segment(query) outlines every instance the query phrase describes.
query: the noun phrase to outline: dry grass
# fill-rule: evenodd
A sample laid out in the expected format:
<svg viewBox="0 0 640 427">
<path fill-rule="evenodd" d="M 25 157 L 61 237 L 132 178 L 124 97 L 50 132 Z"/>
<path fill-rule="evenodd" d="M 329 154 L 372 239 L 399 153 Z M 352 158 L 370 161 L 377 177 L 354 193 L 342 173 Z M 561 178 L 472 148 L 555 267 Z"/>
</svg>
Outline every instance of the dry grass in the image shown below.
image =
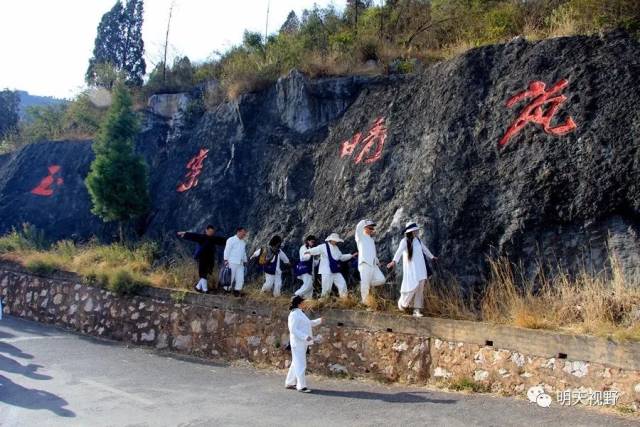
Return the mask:
<svg viewBox="0 0 640 427">
<path fill-rule="evenodd" d="M 557 269 L 555 274 L 548 277 L 541 273 L 532 279 L 527 279 L 520 268 L 503 258 L 489 260 L 490 273 L 489 279 L 482 290 L 475 294 L 464 288 L 453 278 L 440 274 L 428 281 L 425 290 L 424 313 L 429 316 L 455 319 L 478 320 L 533 329 L 547 329 L 609 337 L 620 341 L 629 340 L 640 341 L 640 288 L 628 284 L 617 258 L 611 257 L 609 271 L 598 274 L 581 273 L 573 277 Z M 38 274 L 48 274 L 62 270 L 78 273 L 88 283 L 105 287 L 119 293 L 128 293 L 142 284 L 189 292 L 197 279 L 197 266 L 189 253 L 180 251 L 158 263 L 159 252 L 156 244 L 148 242 L 129 247 L 121 244 L 102 245 L 95 242 L 77 245 L 69 241 L 61 241 L 45 250 L 39 233 L 25 226 L 22 232 L 15 231 L 0 238 L 0 257 L 21 263 L 28 269 Z M 388 286 L 373 289 L 366 306 L 361 303 L 359 292 L 352 292 L 345 298 L 331 297 L 307 301 L 309 308 L 316 311 L 328 309 L 352 309 L 385 312 L 398 312 Z M 290 294 L 274 298 L 272 294 L 260 292 L 263 280 L 261 275 L 245 286 L 246 298 L 251 301 L 274 304 L 286 308 L 290 300 Z M 217 283 L 215 270 L 209 283 Z"/>
<path fill-rule="evenodd" d="M 560 271 L 551 278 L 541 275 L 530 281 L 516 275 L 517 270 L 506 259 L 490 260 L 491 276 L 480 305 L 480 319 L 487 321 L 535 329 L 549 329 L 611 337 L 620 340 L 640 340 L 640 289 L 626 282 L 621 266 L 616 257 L 610 259 L 611 271 L 595 275 L 583 272 L 574 277 Z"/>
</svg>

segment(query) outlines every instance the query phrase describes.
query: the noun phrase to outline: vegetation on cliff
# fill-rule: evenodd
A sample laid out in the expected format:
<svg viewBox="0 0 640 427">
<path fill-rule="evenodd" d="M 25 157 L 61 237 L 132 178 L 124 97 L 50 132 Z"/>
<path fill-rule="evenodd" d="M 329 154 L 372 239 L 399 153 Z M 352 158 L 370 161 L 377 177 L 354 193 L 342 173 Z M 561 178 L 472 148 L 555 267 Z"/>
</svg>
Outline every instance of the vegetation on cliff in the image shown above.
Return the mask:
<svg viewBox="0 0 640 427">
<path fill-rule="evenodd" d="M 243 93 L 261 89 L 294 67 L 313 77 L 356 74 L 407 73 L 419 70 L 421 66 L 452 57 L 473 47 L 503 42 L 517 36 L 533 39 L 595 33 L 620 27 L 637 35 L 640 30 L 640 9 L 634 0 L 540 0 L 530 1 L 508 0 L 388 0 L 381 6 L 377 1 L 347 1 L 347 6 L 341 11 L 332 6 L 305 10 L 299 18 L 293 11 L 278 32 L 267 36 L 247 31 L 242 42 L 208 62 L 193 66 L 187 57 L 176 58 L 167 78 L 162 79 L 164 64 L 160 62 L 151 73 L 145 89 L 145 93 L 186 90 L 198 82 L 215 79 L 221 82 L 220 93 L 210 95 L 209 104 L 225 98 L 233 98 Z"/>
</svg>

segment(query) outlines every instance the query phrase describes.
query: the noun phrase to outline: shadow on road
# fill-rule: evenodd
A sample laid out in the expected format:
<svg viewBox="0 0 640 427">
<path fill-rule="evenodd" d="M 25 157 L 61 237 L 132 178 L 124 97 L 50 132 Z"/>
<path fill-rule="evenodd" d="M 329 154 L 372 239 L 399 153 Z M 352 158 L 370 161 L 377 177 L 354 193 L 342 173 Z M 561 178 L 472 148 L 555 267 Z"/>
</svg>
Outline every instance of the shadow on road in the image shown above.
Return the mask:
<svg viewBox="0 0 640 427">
<path fill-rule="evenodd" d="M 375 400 L 391 403 L 425 403 L 448 404 L 454 404 L 458 401 L 451 399 L 432 399 L 421 395 L 427 393 L 411 392 L 389 393 L 380 393 L 360 391 L 319 390 L 318 389 L 314 389 L 312 394 L 316 395 L 336 397 L 356 399 Z"/>
<path fill-rule="evenodd" d="M 42 409 L 49 410 L 59 416 L 64 417 L 75 417 L 75 413 L 68 409 L 64 408 L 68 403 L 67 401 L 54 394 L 41 390 L 27 388 L 13 382 L 0 374 L 0 401 L 9 405 L 23 407 L 23 408 L 37 410 Z"/>
<path fill-rule="evenodd" d="M 20 349 L 8 343 L 0 341 L 0 353 L 4 353 L 12 356 L 17 357 L 24 359 L 33 359 L 33 356 L 29 354 L 24 352 Z"/>
<path fill-rule="evenodd" d="M 32 379 L 39 380 L 48 380 L 52 378 L 51 376 L 45 375 L 37 372 L 38 369 L 43 367 L 41 365 L 33 364 L 24 365 L 12 359 L 0 354 L 0 371 L 12 373 L 20 374 Z"/>
<path fill-rule="evenodd" d="M 6 332 L 0 331 L 0 339 L 14 338 L 14 335 Z"/>
</svg>

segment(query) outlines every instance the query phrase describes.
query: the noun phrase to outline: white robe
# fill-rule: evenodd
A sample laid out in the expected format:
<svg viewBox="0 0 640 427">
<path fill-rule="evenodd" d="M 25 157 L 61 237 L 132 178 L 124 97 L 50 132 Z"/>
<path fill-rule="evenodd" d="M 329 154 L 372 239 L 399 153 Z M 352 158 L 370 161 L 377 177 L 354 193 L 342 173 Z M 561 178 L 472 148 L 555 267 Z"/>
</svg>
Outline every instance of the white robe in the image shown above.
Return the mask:
<svg viewBox="0 0 640 427">
<path fill-rule="evenodd" d="M 313 248 L 307 250 L 305 253 L 313 256 L 320 255 L 319 274 L 324 275 L 328 275 L 332 274 L 331 270 L 328 256 L 326 248 L 327 248 L 327 244 L 323 243 Z M 352 258 L 352 254 L 343 254 L 340 250 L 337 245 L 333 245 L 329 243 L 328 245 L 330 249 L 332 257 L 335 261 L 347 261 Z"/>
<path fill-rule="evenodd" d="M 405 236 L 401 241 L 393 259 L 394 262 L 399 263 L 401 256 L 403 263 L 403 278 L 401 288 L 401 293 L 408 293 L 414 291 L 422 280 L 426 280 L 428 276 L 423 253 L 430 259 L 436 258 L 429 250 L 418 238 L 414 237 L 413 242 L 413 255 L 410 261 L 408 257 L 407 241 Z"/>
<path fill-rule="evenodd" d="M 284 385 L 291 386 L 295 385 L 298 390 L 306 388 L 306 380 L 305 376 L 306 366 L 306 348 L 314 342 L 306 339 L 312 337 L 312 327 L 316 326 L 320 324 L 320 319 L 310 320 L 301 309 L 293 309 L 288 316 L 288 328 L 290 332 L 290 342 L 292 357 L 292 361 Z"/>
<path fill-rule="evenodd" d="M 236 236 L 231 236 L 226 242 L 224 252 L 224 260 L 231 264 L 242 265 L 247 262 L 246 249 L 246 242 Z"/>
<path fill-rule="evenodd" d="M 367 264 L 371 266 L 377 266 L 379 263 L 375 243 L 372 237 L 368 235 L 364 232 L 365 224 L 365 220 L 361 220 L 356 227 L 355 238 L 358 251 L 358 264 Z"/>
</svg>

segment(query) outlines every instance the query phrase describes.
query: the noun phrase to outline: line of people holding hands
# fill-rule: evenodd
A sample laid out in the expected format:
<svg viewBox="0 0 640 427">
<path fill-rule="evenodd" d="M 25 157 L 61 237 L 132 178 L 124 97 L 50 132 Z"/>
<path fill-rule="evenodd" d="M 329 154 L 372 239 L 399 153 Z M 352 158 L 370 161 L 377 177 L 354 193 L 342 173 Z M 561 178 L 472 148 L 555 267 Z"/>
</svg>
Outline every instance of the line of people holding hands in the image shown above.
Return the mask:
<svg viewBox="0 0 640 427">
<path fill-rule="evenodd" d="M 299 260 L 294 266 L 294 275 L 303 283 L 294 293 L 301 301 L 313 298 L 313 285 L 316 271 L 321 277 L 321 298 L 328 297 L 335 285 L 341 298 L 347 297 L 347 283 L 341 271 L 341 262 L 355 260 L 360 277 L 360 295 L 362 303 L 367 305 L 371 288 L 385 284 L 386 279 L 380 268 L 381 264 L 378 258 L 374 238 L 376 234 L 376 222 L 366 219 L 357 224 L 355 232 L 357 252 L 343 254 L 337 244 L 344 242 L 337 233 L 331 233 L 322 244 L 318 244 L 316 237 L 312 235 L 307 236 L 299 250 Z M 196 242 L 197 246 L 194 257 L 198 260 L 198 269 L 199 279 L 194 287 L 197 292 L 208 293 L 208 276 L 213 272 L 216 254 L 216 247 L 224 245 L 224 273 L 228 275 L 224 289 L 239 296 L 243 288 L 245 267 L 250 260 L 256 259 L 264 274 L 263 292 L 269 292 L 276 296 L 280 296 L 282 288 L 282 274 L 284 266 L 293 264 L 282 249 L 282 237 L 276 236 L 272 237 L 267 246 L 257 250 L 247 259 L 246 242 L 247 230 L 243 227 L 238 228 L 235 235 L 227 239 L 215 235 L 215 228 L 209 224 L 203 234 L 180 231 L 176 234 L 181 238 Z M 403 277 L 398 307 L 402 312 L 412 306 L 414 317 L 422 317 L 424 287 L 429 274 L 428 260 L 438 260 L 419 238 L 420 227 L 414 222 L 408 222 L 392 261 L 387 264 L 387 268 L 391 270 L 402 261 Z"/>
</svg>

